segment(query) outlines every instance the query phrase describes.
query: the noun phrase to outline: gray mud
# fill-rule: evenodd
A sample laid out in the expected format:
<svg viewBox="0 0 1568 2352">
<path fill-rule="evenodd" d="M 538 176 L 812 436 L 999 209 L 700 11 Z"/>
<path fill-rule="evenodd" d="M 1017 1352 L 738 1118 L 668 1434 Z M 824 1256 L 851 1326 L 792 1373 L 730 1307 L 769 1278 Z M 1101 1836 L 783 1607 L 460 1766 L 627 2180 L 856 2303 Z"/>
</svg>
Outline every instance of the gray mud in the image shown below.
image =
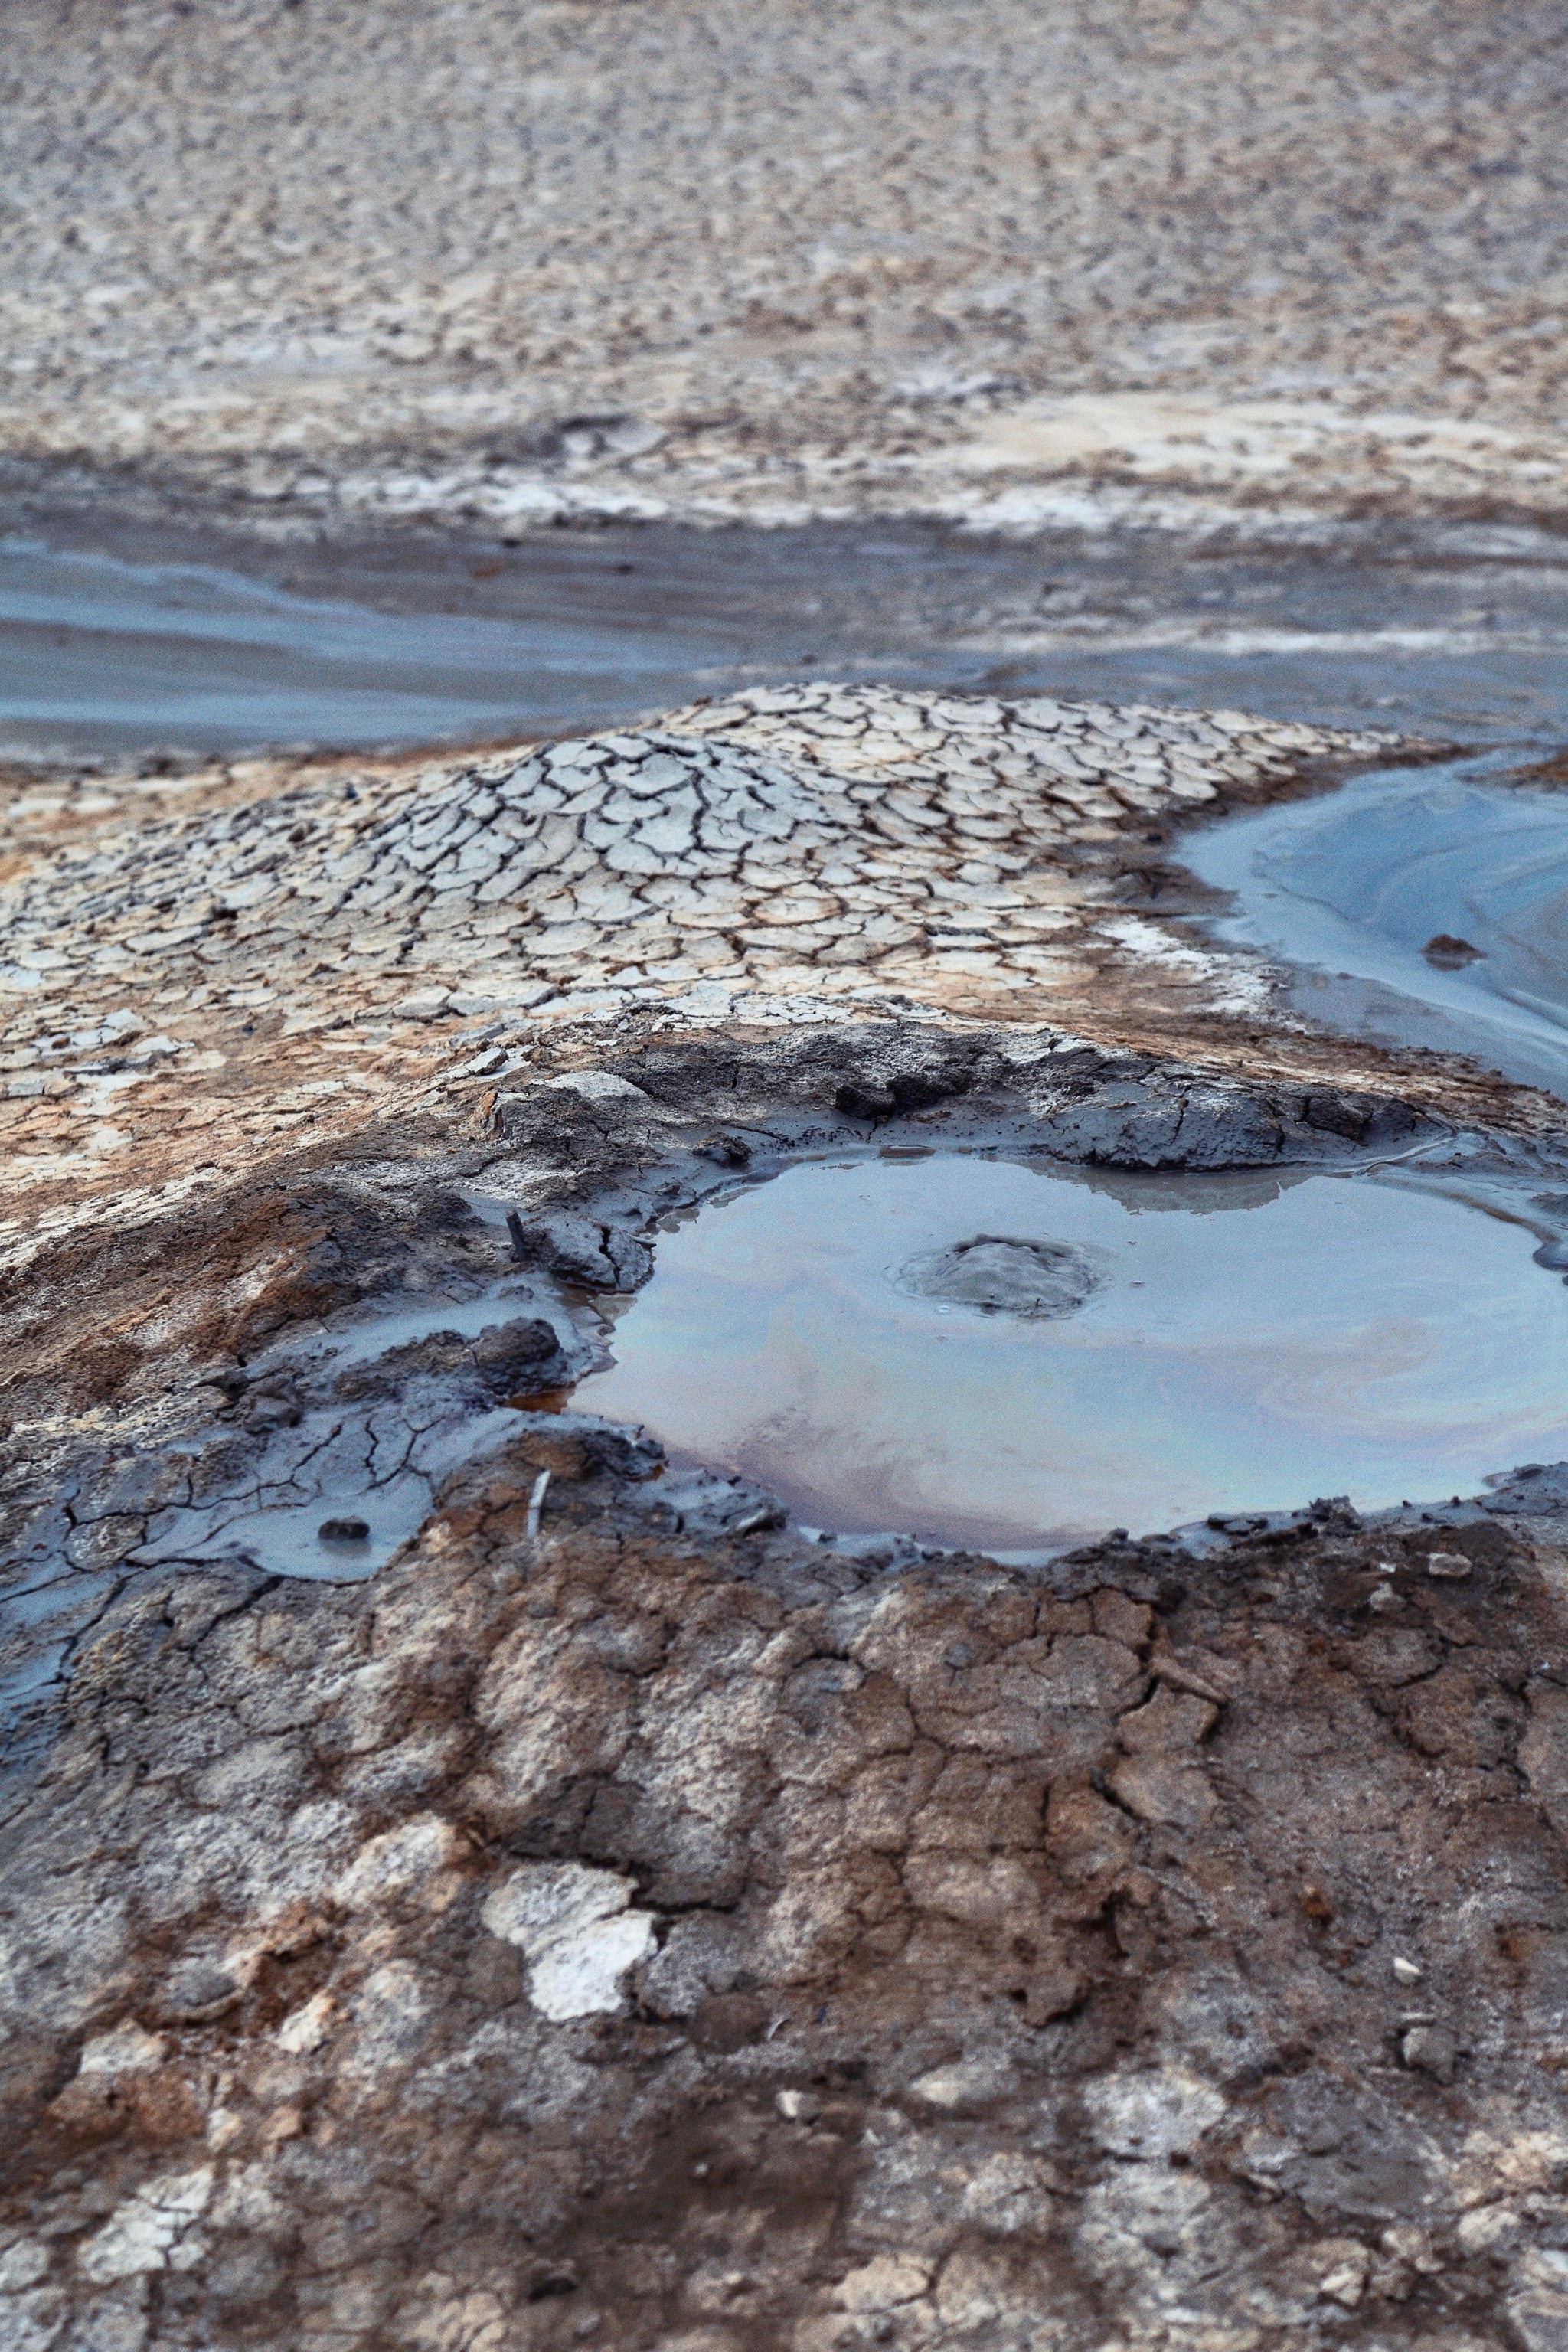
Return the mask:
<svg viewBox="0 0 1568 2352">
<path fill-rule="evenodd" d="M 1464 1053 L 1512 1078 L 1563 1095 L 1568 1078 L 1568 795 L 1510 775 L 1501 753 L 1421 771 L 1363 775 L 1329 795 L 1231 818 L 1188 838 L 1181 852 L 1186 866 L 1209 887 L 1231 893 L 1235 910 L 1207 927 L 1287 961 L 1295 968 L 1289 1001 L 1331 1028 L 1380 1042 Z"/>
<path fill-rule="evenodd" d="M 1256 2342 L 1551 2352 L 1568 2265 L 1560 2089 L 1568 1759 L 1563 1603 L 1568 1464 L 1502 1465 L 1476 1495 L 1362 1517 L 1343 1496 L 1089 1547 L 1041 1564 L 813 1541 L 751 1480 L 665 1465 L 654 1443 L 523 1389 L 593 1360 L 603 1311 L 647 1288 L 671 1214 L 813 1155 L 1050 1152 L 1090 1198 L 1180 1202 L 1196 1181 L 1269 1207 L 1369 1161 L 1405 1161 L 1494 1215 L 1507 1249 L 1567 1256 L 1568 1149 L 1455 1131 L 1392 1097 L 1242 1084 L 1062 1038 L 907 1021 L 746 1039 L 653 1035 L 596 1058 L 619 1087 L 499 1094 L 480 1139 L 368 1149 L 41 1251 L 7 1307 L 7 1664 L 27 1685 L 5 1784 L 0 2290 L 13 2342 L 168 2352 L 289 2352 L 309 2342 L 567 2352 L 574 2347 L 1100 2352 L 1110 2330 L 1221 2352 Z M 324 1423 L 461 1441 L 418 1534 L 372 1575 L 279 1574 L 257 1540 L 204 1550 L 181 1535 L 226 1487 L 243 1503 L 287 1460 L 302 1510 L 347 1517 Z"/>
<path fill-rule="evenodd" d="M 1393 725 L 1456 740 L 1560 738 L 1568 728 L 1568 560 L 1551 533 L 1505 525 L 1335 525 L 1302 535 L 1056 530 L 1016 541 L 903 524 L 704 530 L 658 524 L 536 533 L 518 542 L 408 530 L 329 534 L 305 515 L 276 522 L 272 536 L 142 513 L 110 484 L 79 508 L 17 485 L 0 505 L 0 751 L 25 758 L 119 759 L 158 747 L 198 754 L 306 742 L 353 748 L 573 731 L 743 686 L 810 676 L 1179 704 L 1224 704 L 1285 718 Z"/>
<path fill-rule="evenodd" d="M 1203 1171 L 1219 1198 L 1245 1169 L 1260 1202 L 1312 1171 L 1418 1155 L 1432 1181 L 1458 1174 L 1509 1222 L 1503 1256 L 1521 1259 L 1526 1318 L 1559 1313 L 1561 1294 L 1528 1255 L 1568 1227 L 1528 1199 L 1568 1187 L 1568 1163 L 1547 1148 L 1463 1139 L 1394 1098 L 1251 1087 L 1045 1035 L 958 1034 L 920 1023 L 815 1032 L 751 1046 L 658 1041 L 614 1060 L 615 1093 L 536 1088 L 496 1100 L 489 1142 L 388 1182 L 321 1179 L 310 1258 L 332 1269 L 311 1286 L 314 1314 L 203 1352 L 139 1355 L 111 1431 L 83 1440 L 80 1400 L 95 1355 L 68 1344 L 79 1247 L 29 1273 L 11 1383 L 4 1667 L 10 1698 L 25 1713 L 59 1695 L 81 1633 L 121 1590 L 157 1571 L 231 1559 L 262 1573 L 342 1583 L 372 1574 L 413 1537 L 450 1475 L 513 1438 L 538 1399 L 554 1409 L 583 1374 L 611 1363 L 614 1318 L 655 1270 L 661 1222 L 746 1176 L 763 1180 L 808 1156 L 886 1150 L 1049 1154 L 1058 1163 L 1126 1173 L 1157 1211 L 1160 1171 L 1179 1190 Z M 779 1509 L 766 1478 L 734 1463 L 698 1475 L 694 1527 Z M 1228 1498 L 1237 1508 L 1307 1502 L 1279 1475 Z M 1035 1524 L 989 1527 L 1015 1549 L 1061 1548 L 1057 1523 L 1043 1528 Z M 320 1524 L 348 1513 L 367 1519 L 363 1547 L 322 1541 Z M 580 1398 L 610 1428 L 647 1409 L 599 1406 L 593 1380 Z M 1135 1514 L 1137 1493 L 1124 1512 L 1101 1498 L 1089 1525 Z M 182 1225 L 165 1242 L 179 1265 L 192 1244 Z M 104 1282 L 121 1253 L 111 1240 L 95 1258 Z M 1309 1485 L 1323 1465 L 1303 1459 L 1295 1467 Z M 1506 1465 L 1480 1447 L 1476 1473 Z M 897 1528 L 919 1530 L 919 1509 L 900 1514 Z M 879 1117 L 867 1104 L 908 1105 Z"/>
</svg>

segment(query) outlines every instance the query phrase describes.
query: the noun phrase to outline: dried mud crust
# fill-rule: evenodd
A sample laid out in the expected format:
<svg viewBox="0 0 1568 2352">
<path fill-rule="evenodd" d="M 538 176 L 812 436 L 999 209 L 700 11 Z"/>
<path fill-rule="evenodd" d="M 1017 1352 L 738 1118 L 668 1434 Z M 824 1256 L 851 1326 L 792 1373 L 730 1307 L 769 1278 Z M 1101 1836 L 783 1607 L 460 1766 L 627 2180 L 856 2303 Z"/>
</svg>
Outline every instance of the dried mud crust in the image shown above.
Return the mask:
<svg viewBox="0 0 1568 2352">
<path fill-rule="evenodd" d="M 1274 1165 L 1444 1141 L 1439 1124 L 1394 1098 L 1257 1090 L 1059 1040 L 937 1032 L 908 1021 L 722 1042 L 669 1035 L 597 1070 L 499 1099 L 483 1140 L 311 1173 L 142 1229 L 58 1242 L 35 1261 L 7 1391 L 14 1465 L 70 1507 L 89 1603 L 5 1785 L 0 1890 L 7 2131 L 0 2263 L 7 2344 L 180 2352 L 614 2345 L 696 2352 L 842 2352 L 859 2345 L 1062 2347 L 1348 2344 L 1552 2347 L 1568 2308 L 1568 2153 L 1557 2073 L 1568 1938 L 1564 1496 L 1545 1475 L 1457 1510 L 1365 1526 L 1334 1504 L 1213 1535 L 1210 1559 L 1167 1539 L 1112 1544 L 1030 1574 L 978 1559 L 850 1560 L 795 1535 L 754 1489 L 657 1476 L 657 1452 L 578 1417 L 539 1414 L 448 1484 L 415 1544 L 369 1583 L 324 1587 L 148 1557 L 160 1474 L 275 1443 L 266 1365 L 311 1316 L 475 1291 L 504 1248 L 458 1197 L 476 1182 L 519 1201 L 527 1258 L 563 1278 L 626 1287 L 644 1276 L 648 1214 L 770 1154 L 849 1141 L 1021 1141 L 1124 1167 Z M 21 1511 L 10 1531 L 34 1627 L 51 1534 Z"/>
<path fill-rule="evenodd" d="M 591 2342 L 694 2352 L 844 2352 L 858 2345 L 1000 2347 L 1554 2347 L 1568 2315 L 1568 2135 L 1563 2121 L 1568 1761 L 1562 1553 L 1522 1517 L 1373 1531 L 1331 1505 L 1199 1564 L 1166 1544 L 1107 1546 L 1033 1578 L 974 1558 L 880 1572 L 780 1532 L 699 1538 L 662 1523 L 657 1496 L 545 1423 L 456 1487 L 405 1561 L 364 1588 L 290 1588 L 240 1572 L 167 1577 L 124 1597 L 81 1651 L 66 1734 L 7 1811 L 6 2343 L 15 2346 L 545 2347 Z M 525 1533 L 539 1470 L 552 1475 L 540 1536 Z"/>
<path fill-rule="evenodd" d="M 1151 1169 L 1290 1166 L 1416 1148 L 1562 1185 L 1556 1107 L 1445 1070 L 1349 1087 L 1349 1055 L 1271 1038 L 1268 1082 L 1105 1042 L 1064 1030 L 1008 966 L 1010 914 L 981 861 L 986 794 L 1099 878 L 1175 801 L 1177 737 L 1162 715 L 1105 713 L 1096 778 L 1047 787 L 1047 758 L 1011 773 L 1012 708 L 951 704 L 912 797 L 871 739 L 906 703 L 818 691 L 564 751 L 595 778 L 553 873 L 520 865 L 474 765 L 355 772 L 142 833 L 111 813 L 15 880 L 36 975 L 23 1049 L 58 1066 L 105 1129 L 69 1137 L 5 1288 L 4 1664 L 28 1706 L 0 1798 L 0 2057 L 6 2099 L 0 2340 L 33 2352 L 537 2352 L 585 2341 L 654 2352 L 844 2352 L 859 2344 L 1239 2352 L 1319 2341 L 1557 2352 L 1568 2320 L 1568 2136 L 1560 2126 L 1568 1769 L 1563 1493 L 1550 1475 L 1454 1511 L 1364 1528 L 1331 1507 L 1190 1549 L 1122 1544 L 1031 1577 L 981 1559 L 850 1561 L 783 1528 L 770 1497 L 720 1479 L 658 1477 L 652 1451 L 571 1414 L 517 1416 L 442 1487 L 416 1542 L 367 1583 L 309 1585 L 190 1554 L 196 1506 L 317 1498 L 314 1414 L 370 1438 L 500 1412 L 512 1378 L 580 1365 L 585 1332 L 565 1318 L 559 1362 L 521 1307 L 503 1345 L 403 1339 L 329 1379 L 309 1345 L 319 1324 L 476 1299 L 503 1273 L 582 1293 L 637 1286 L 658 1213 L 802 1150 L 948 1142 Z M 708 854 L 683 794 L 732 761 L 755 820 L 723 886 L 764 910 L 814 860 L 879 858 L 876 906 L 932 880 L 985 926 L 979 947 L 919 927 L 899 987 L 725 931 L 720 969 L 620 986 L 612 955 L 666 917 L 585 906 L 552 947 L 549 889 L 613 892 Z M 296 1116 L 345 1003 L 392 1009 L 429 992 L 377 1038 L 379 1079 L 313 1125 Z M 461 835 L 384 920 L 374 901 L 405 816 L 437 829 L 455 804 Z M 1257 749 L 1213 795 L 1303 789 L 1317 739 Z M 549 757 L 510 755 L 524 794 L 555 789 Z M 1513 1109 L 1490 1140 L 1456 1129 L 1482 1101 Z M 521 1262 L 474 1202 L 515 1207 Z M 685 833 L 638 847 L 642 807 Z M 152 898 L 149 845 L 180 887 Z M 193 870 L 212 903 L 180 920 Z"/>
<path fill-rule="evenodd" d="M 976 0 L 969 9 L 676 0 L 604 6 L 402 0 L 72 5 L 11 0 L 5 75 L 8 201 L 0 285 L 11 373 L 0 402 L 0 449 L 121 467 L 271 516 L 465 515 L 514 529 L 604 514 L 772 520 L 885 511 L 1030 521 L 1197 511 L 1563 513 L 1561 67 L 1552 11 L 1398 0 L 1355 11 L 1316 0 L 1280 13 L 1252 0 L 1152 0 L 1134 19 L 1060 1 Z"/>
<path fill-rule="evenodd" d="M 640 729 L 434 764 L 220 771 L 180 814 L 95 785 L 58 794 L 58 845 L 42 845 L 48 819 L 22 795 L 27 837 L 4 888 L 8 1229 L 0 1237 L 16 1254 L 95 1214 L 102 1199 L 137 1218 L 279 1153 L 337 1148 L 375 1118 L 481 1119 L 497 1087 L 549 1067 L 575 1024 L 584 1055 L 663 1023 L 833 1024 L 871 1010 L 1024 1024 L 1071 1024 L 1097 1038 L 1165 1054 L 1194 1050 L 1280 1082 L 1414 1090 L 1446 1116 L 1526 1127 L 1556 1118 L 1519 1088 L 1432 1056 L 1392 1080 L 1386 1055 L 1323 1040 L 1277 1013 L 1269 969 L 1252 955 L 1202 948 L 1159 919 L 1193 905 L 1195 885 L 1171 868 L 1173 831 L 1193 816 L 1300 791 L 1369 761 L 1429 757 L 1435 747 L 1401 739 L 1208 713 L 804 685 L 694 706 Z"/>
</svg>

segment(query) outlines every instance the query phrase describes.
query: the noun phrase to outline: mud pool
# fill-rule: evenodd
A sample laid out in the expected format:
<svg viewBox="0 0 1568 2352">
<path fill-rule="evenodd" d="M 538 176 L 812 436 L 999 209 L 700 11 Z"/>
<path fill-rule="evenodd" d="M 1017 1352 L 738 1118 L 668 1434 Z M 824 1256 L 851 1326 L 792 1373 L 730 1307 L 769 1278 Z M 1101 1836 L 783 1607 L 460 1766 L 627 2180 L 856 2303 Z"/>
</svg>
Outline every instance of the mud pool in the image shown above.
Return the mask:
<svg viewBox="0 0 1568 2352">
<path fill-rule="evenodd" d="M 1028 1554 L 1119 1525 L 1141 1531 L 1344 1493 L 1363 1510 L 1465 1491 L 1511 1460 L 1568 1453 L 1568 1297 L 1531 1256 L 1540 1234 L 1407 1173 L 1132 1176 L 960 1155 L 804 1163 L 671 1221 L 658 1240 L 654 1276 L 615 1323 L 613 1368 L 579 1384 L 576 1405 L 617 1420 L 641 1422 L 670 1449 L 763 1482 L 803 1523 L 846 1536 L 904 1529 L 927 1541 Z"/>
<path fill-rule="evenodd" d="M 1234 893 L 1235 911 L 1212 928 L 1289 961 L 1295 968 L 1291 1002 L 1335 1028 L 1383 1041 L 1465 1052 L 1515 1079 L 1568 1092 L 1568 792 L 1501 782 L 1502 754 L 1417 771 L 1364 775 L 1328 795 L 1231 818 L 1184 845 L 1184 861 L 1205 884 Z"/>
</svg>

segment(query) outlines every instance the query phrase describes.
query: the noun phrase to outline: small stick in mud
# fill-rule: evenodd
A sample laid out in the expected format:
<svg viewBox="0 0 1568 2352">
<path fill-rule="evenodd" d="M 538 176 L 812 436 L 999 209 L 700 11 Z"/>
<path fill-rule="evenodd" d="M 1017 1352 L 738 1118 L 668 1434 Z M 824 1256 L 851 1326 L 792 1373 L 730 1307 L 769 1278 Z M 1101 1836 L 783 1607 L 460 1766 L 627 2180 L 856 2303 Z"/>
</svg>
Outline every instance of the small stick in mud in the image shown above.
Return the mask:
<svg viewBox="0 0 1568 2352">
<path fill-rule="evenodd" d="M 510 1254 L 514 1263 L 525 1263 L 526 1252 L 523 1228 L 519 1213 L 514 1210 L 507 1212 L 506 1223 L 510 1242 Z"/>
<path fill-rule="evenodd" d="M 551 1478 L 550 1470 L 540 1472 L 531 1490 L 525 1525 L 526 1538 L 536 1538 L 540 1534 L 543 1501 Z"/>
</svg>

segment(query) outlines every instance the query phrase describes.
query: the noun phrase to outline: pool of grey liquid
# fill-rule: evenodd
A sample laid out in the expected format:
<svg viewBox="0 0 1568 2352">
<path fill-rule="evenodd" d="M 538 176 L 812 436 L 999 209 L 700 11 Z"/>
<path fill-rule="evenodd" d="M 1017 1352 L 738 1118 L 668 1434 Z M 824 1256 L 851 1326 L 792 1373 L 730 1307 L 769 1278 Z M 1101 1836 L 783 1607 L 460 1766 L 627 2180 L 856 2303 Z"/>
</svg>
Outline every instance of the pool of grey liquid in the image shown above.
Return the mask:
<svg viewBox="0 0 1568 2352">
<path fill-rule="evenodd" d="M 520 1432 L 519 1412 L 509 1404 L 480 1412 L 437 1378 L 359 1405 L 320 1403 L 276 1433 L 255 1471 L 202 1502 L 169 1512 L 137 1553 L 138 1563 L 240 1557 L 269 1573 L 324 1581 L 360 1581 L 382 1567 L 428 1516 L 437 1486 L 465 1462 L 503 1444 Z M 533 1316 L 552 1323 L 569 1350 L 577 1344 L 574 1324 L 552 1284 L 508 1276 L 469 1299 L 403 1300 L 397 1308 L 337 1332 L 293 1331 L 279 1361 L 321 1382 L 390 1358 L 397 1351 L 435 1337 L 474 1339 Z M 264 1383 L 269 1368 L 263 1357 L 251 1368 Z M 357 1532 L 322 1535 L 323 1528 Z"/>
<path fill-rule="evenodd" d="M 1388 1042 L 1466 1052 L 1512 1078 L 1568 1094 L 1568 791 L 1501 782 L 1502 753 L 1427 768 L 1367 774 L 1326 795 L 1228 819 L 1187 839 L 1183 862 L 1205 883 L 1233 894 L 1234 912 L 1208 927 L 1290 961 L 1292 1003 L 1338 1030 Z"/>
<path fill-rule="evenodd" d="M 1552 534 L 1483 526 L 1325 526 L 1321 543 L 1227 543 L 1215 533 L 1058 530 L 1019 541 L 907 523 L 705 530 L 658 525 L 540 534 L 521 544 L 406 530 L 320 537 L 307 525 L 279 543 L 234 531 L 118 521 L 109 494 L 79 513 L 35 510 L 13 498 L 0 503 L 0 754 L 115 758 L 157 747 L 198 753 L 298 742 L 347 746 L 471 741 L 581 730 L 741 686 L 812 676 L 1164 703 L 1241 706 L 1268 715 L 1412 729 L 1467 741 L 1561 733 L 1568 722 L 1568 561 Z"/>
<path fill-rule="evenodd" d="M 1474 1491 L 1484 1475 L 1524 1455 L 1552 1459 L 1568 1452 L 1568 1296 L 1531 1256 L 1540 1233 L 1409 1172 L 1135 1176 L 979 1156 L 807 1161 L 666 1223 L 650 1281 L 614 1323 L 614 1367 L 580 1383 L 574 1402 L 616 1420 L 641 1422 L 672 1451 L 762 1480 L 803 1523 L 847 1535 L 903 1529 L 928 1542 L 1036 1555 L 1118 1526 L 1146 1533 L 1208 1514 L 1287 1507 L 1344 1493 L 1362 1509 Z"/>
</svg>

